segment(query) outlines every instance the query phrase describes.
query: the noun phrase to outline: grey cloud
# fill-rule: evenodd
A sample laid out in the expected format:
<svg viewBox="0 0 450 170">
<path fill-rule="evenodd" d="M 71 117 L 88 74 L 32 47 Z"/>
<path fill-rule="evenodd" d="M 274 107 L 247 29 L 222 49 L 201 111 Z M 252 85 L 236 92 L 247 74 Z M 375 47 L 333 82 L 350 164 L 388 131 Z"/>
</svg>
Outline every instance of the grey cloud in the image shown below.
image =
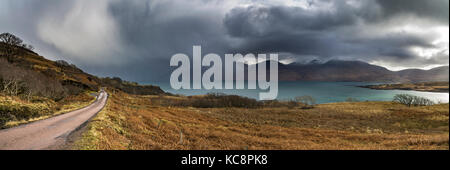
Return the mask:
<svg viewBox="0 0 450 170">
<path fill-rule="evenodd" d="M 256 52 L 290 53 L 296 56 L 315 56 L 320 59 L 341 58 L 356 60 L 363 60 L 368 62 L 381 60 L 398 64 L 406 63 L 417 66 L 425 64 L 437 63 L 448 64 L 448 54 L 441 54 L 439 58 L 425 59 L 410 49 L 414 47 L 426 48 L 430 49 L 438 47 L 432 42 L 441 36 L 434 33 L 423 33 L 400 30 L 396 31 L 388 30 L 400 26 L 390 23 L 380 23 L 380 17 L 388 15 L 394 18 L 394 14 L 383 14 L 382 11 L 389 10 L 382 8 L 373 11 L 368 10 L 370 6 L 381 7 L 386 4 L 380 5 L 372 3 L 375 1 L 365 1 L 356 8 L 350 4 L 338 2 L 332 3 L 336 10 L 326 11 L 311 11 L 298 7 L 276 6 L 256 6 L 235 8 L 228 13 L 224 20 L 224 24 L 230 36 L 242 39 L 242 42 L 236 50 L 258 53 Z M 360 25 L 373 25 L 377 29 L 365 30 L 366 26 Z M 372 31 L 375 36 L 368 36 L 368 31 Z M 416 26 L 426 28 L 418 21 Z M 385 21 L 390 18 L 384 18 Z M 400 15 L 401 11 L 396 14 Z"/>
<path fill-rule="evenodd" d="M 191 51 L 193 45 L 202 45 L 211 51 L 222 51 L 227 45 L 220 27 L 216 21 L 221 19 L 208 14 L 208 11 L 197 11 L 171 3 L 165 2 L 155 4 L 151 4 L 150 1 L 141 1 L 136 4 L 130 4 L 125 1 L 121 1 L 116 3 L 111 4 L 111 12 L 119 24 L 123 41 L 131 46 L 141 54 L 147 54 L 147 57 L 168 58 L 176 52 L 184 52 Z M 179 8 L 178 14 L 171 14 L 175 16 L 169 17 L 166 16 L 166 9 Z"/>
<path fill-rule="evenodd" d="M 48 45 L 39 38 L 36 32 L 37 22 L 38 24 L 39 20 L 45 12 L 50 10 L 51 8 L 50 4 L 55 1 L 49 0 L 36 1 L 32 0 L 5 0 L 0 2 L 0 23 L 8 23 L 6 24 L 0 24 L 0 32 L 9 32 L 19 36 L 23 39 L 28 43 L 33 45 L 37 51 L 43 55 L 47 55 L 52 59 L 54 59 L 54 56 L 58 53 L 56 48 Z M 61 9 L 61 7 L 56 7 L 53 9 Z"/>
<path fill-rule="evenodd" d="M 204 1 L 194 1 L 190 3 L 176 3 L 173 1 L 131 1 L 117 1 L 110 4 L 110 11 L 118 23 L 122 42 L 128 46 L 128 54 L 137 56 L 135 60 L 129 63 L 129 67 L 149 74 L 125 75 L 127 77 L 133 77 L 137 79 L 147 79 L 151 77 L 158 80 L 166 80 L 170 71 L 169 63 L 171 56 L 177 53 L 184 53 L 192 56 L 192 47 L 195 45 L 201 45 L 203 49 L 203 53 L 224 53 L 229 49 L 229 45 L 221 24 L 222 17 L 216 14 L 216 9 L 212 8 L 196 8 Z"/>
<path fill-rule="evenodd" d="M 438 48 L 433 42 L 442 35 L 431 32 L 402 30 L 404 25 L 411 25 L 423 31 L 436 26 L 448 28 L 448 0 L 413 0 L 403 1 L 387 0 L 343 1 L 317 0 L 309 1 L 309 7 L 291 6 L 276 0 L 191 0 L 187 1 L 171 0 L 97 0 L 93 2 L 88 0 L 68 0 L 64 1 L 44 0 L 2 0 L 0 4 L 0 22 L 9 24 L 0 24 L 0 32 L 13 32 L 36 47 L 37 52 L 52 59 L 65 59 L 94 74 L 105 76 L 118 75 L 134 81 L 154 81 L 167 80 L 170 72 L 169 63 L 170 57 L 178 52 L 192 55 L 192 45 L 202 45 L 203 53 L 266 53 L 276 52 L 282 54 L 280 58 L 292 60 L 308 60 L 316 58 L 323 60 L 337 58 L 362 60 L 367 62 L 378 61 L 389 64 L 407 67 L 422 67 L 439 64 L 448 65 L 448 52 L 437 53 L 428 58 L 424 58 L 410 49 L 416 47 L 428 49 Z M 78 13 L 72 11 L 77 8 L 84 12 Z M 287 0 L 283 2 L 299 2 L 292 0 Z M 76 40 L 80 37 L 85 39 Z"/>
<path fill-rule="evenodd" d="M 412 14 L 418 17 L 424 17 L 442 22 L 448 24 L 449 22 L 449 0 L 377 0 L 382 7 L 384 15 L 388 16 L 392 16 L 402 14 Z"/>
<path fill-rule="evenodd" d="M 354 24 L 357 20 L 356 14 L 348 10 L 339 10 L 347 7 L 341 5 L 337 5 L 338 9 L 334 12 L 328 11 L 321 11 L 317 12 L 311 11 L 298 7 L 274 6 L 272 7 L 259 7 L 253 6 L 246 8 L 236 8 L 230 11 L 224 19 L 224 23 L 228 30 L 230 35 L 239 37 L 252 36 L 264 37 L 283 32 L 297 33 L 305 30 L 326 31 L 334 28 L 334 27 L 350 25 Z"/>
</svg>

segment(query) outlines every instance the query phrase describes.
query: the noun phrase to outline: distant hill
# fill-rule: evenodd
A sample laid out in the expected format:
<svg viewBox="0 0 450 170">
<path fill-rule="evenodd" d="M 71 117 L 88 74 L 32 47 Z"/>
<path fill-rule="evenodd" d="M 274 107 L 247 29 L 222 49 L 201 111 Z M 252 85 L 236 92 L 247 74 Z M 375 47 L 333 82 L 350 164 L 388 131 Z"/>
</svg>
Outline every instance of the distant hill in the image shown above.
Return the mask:
<svg viewBox="0 0 450 170">
<path fill-rule="evenodd" d="M 442 81 L 449 81 L 449 66 L 444 66 L 440 67 L 437 67 L 429 70 L 413 69 L 402 70 L 394 73 L 400 77 L 408 80 L 411 82 L 423 82 Z"/>
<path fill-rule="evenodd" d="M 281 63 L 278 64 L 279 70 L 279 80 L 282 81 L 344 81 L 367 82 L 391 82 L 395 83 L 416 82 L 426 82 L 449 81 L 449 67 L 447 66 L 439 67 L 428 70 L 416 69 L 409 69 L 398 71 L 391 71 L 383 67 L 374 65 L 359 61 L 330 60 L 330 61 L 324 63 L 312 62 L 305 64 L 294 63 L 286 65 Z"/>
</svg>

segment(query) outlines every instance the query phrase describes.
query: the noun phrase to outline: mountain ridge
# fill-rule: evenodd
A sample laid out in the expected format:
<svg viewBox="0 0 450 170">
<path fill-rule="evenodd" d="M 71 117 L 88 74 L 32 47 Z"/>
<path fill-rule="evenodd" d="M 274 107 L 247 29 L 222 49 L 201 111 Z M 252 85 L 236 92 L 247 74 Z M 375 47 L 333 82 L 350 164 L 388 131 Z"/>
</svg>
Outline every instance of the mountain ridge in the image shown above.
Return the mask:
<svg viewBox="0 0 450 170">
<path fill-rule="evenodd" d="M 278 63 L 279 75 L 279 80 L 282 81 L 344 81 L 369 82 L 379 82 L 400 83 L 423 82 L 449 81 L 449 66 L 436 67 L 428 70 L 418 69 L 408 69 L 396 71 L 392 71 L 384 67 L 371 64 L 361 61 L 335 60 L 331 60 L 323 63 L 316 62 L 302 63 L 294 63 L 288 64 Z M 267 66 L 269 66 L 269 61 L 266 61 Z"/>
</svg>

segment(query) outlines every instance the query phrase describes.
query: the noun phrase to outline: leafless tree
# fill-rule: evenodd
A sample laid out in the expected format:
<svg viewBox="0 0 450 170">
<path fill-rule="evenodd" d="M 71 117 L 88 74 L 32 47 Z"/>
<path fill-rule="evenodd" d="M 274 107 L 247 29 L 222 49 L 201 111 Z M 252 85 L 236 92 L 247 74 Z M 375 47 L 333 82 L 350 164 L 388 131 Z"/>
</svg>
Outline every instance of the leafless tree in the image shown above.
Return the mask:
<svg viewBox="0 0 450 170">
<path fill-rule="evenodd" d="M 21 89 L 19 80 L 15 78 L 13 78 L 9 79 L 3 80 L 3 87 L 2 91 L 6 94 L 13 96 L 17 96 L 19 94 L 20 90 Z"/>
<path fill-rule="evenodd" d="M 0 43 L 2 43 L 1 45 L 2 55 L 7 56 L 5 57 L 9 60 L 7 61 L 12 61 L 13 57 L 16 55 L 18 55 L 21 50 L 19 50 L 20 48 L 25 49 L 27 49 L 31 51 L 35 48 L 34 47 L 30 45 L 24 44 L 22 39 L 12 34 L 8 33 L 3 33 L 1 34 L 0 35 Z"/>
<path fill-rule="evenodd" d="M 21 46 L 23 42 L 23 40 L 22 40 L 18 37 L 12 34 L 8 33 L 3 33 L 1 34 L 0 35 L 0 42 L 2 42 L 9 45 L 14 46 Z"/>
<path fill-rule="evenodd" d="M 23 41 L 19 38 L 9 33 L 3 33 L 1 34 L 0 35 L 0 42 L 3 43 L 2 46 L 3 47 L 2 54 L 5 55 L 8 60 L 8 61 L 12 61 L 14 55 L 16 55 L 17 49 L 20 45 L 21 46 Z"/>
</svg>

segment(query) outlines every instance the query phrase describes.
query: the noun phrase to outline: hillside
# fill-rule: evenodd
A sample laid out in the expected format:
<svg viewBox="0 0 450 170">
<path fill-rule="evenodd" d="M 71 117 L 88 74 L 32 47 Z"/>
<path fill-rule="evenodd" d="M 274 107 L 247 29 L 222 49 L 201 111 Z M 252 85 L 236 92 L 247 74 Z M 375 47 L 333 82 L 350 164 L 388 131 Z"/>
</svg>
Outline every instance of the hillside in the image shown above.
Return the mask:
<svg viewBox="0 0 450 170">
<path fill-rule="evenodd" d="M 5 57 L 3 54 L 0 58 L 0 79 L 2 82 L 4 90 L 6 90 L 6 84 L 11 83 L 20 84 L 15 88 L 19 90 L 15 95 L 19 95 L 21 93 L 51 98 L 58 101 L 68 95 L 74 94 L 78 94 L 86 90 L 98 91 L 100 79 L 96 77 L 86 73 L 79 69 L 74 65 L 70 65 L 63 61 L 51 61 L 31 51 L 19 48 L 19 53 L 11 57 Z M 8 48 L 9 45 L 1 44 L 0 47 L 0 51 L 4 51 L 3 49 Z"/>
<path fill-rule="evenodd" d="M 444 81 L 448 82 L 449 80 L 449 66 L 443 66 L 441 67 L 437 67 L 429 70 L 413 69 L 402 70 L 395 73 L 401 78 L 406 79 L 407 79 L 411 81 L 412 82 L 429 82 L 440 81 Z"/>
<path fill-rule="evenodd" d="M 16 46 L 18 53 L 12 57 L 7 57 L 3 55 L 6 48 L 10 48 L 10 46 L 4 43 L 0 43 L 0 54 L 2 54 L 0 58 L 0 80 L 4 81 L 11 80 L 17 81 L 23 87 L 19 87 L 22 91 L 22 93 L 31 93 L 34 95 L 49 97 L 59 100 L 70 94 L 78 94 L 87 90 L 98 91 L 100 87 L 108 87 L 120 90 L 132 94 L 140 94 L 144 95 L 157 94 L 166 94 L 158 86 L 142 85 L 135 83 L 121 80 L 120 78 L 102 78 L 86 73 L 72 64 L 70 64 L 62 60 L 58 61 L 52 61 L 45 58 L 30 50 Z"/>
</svg>

